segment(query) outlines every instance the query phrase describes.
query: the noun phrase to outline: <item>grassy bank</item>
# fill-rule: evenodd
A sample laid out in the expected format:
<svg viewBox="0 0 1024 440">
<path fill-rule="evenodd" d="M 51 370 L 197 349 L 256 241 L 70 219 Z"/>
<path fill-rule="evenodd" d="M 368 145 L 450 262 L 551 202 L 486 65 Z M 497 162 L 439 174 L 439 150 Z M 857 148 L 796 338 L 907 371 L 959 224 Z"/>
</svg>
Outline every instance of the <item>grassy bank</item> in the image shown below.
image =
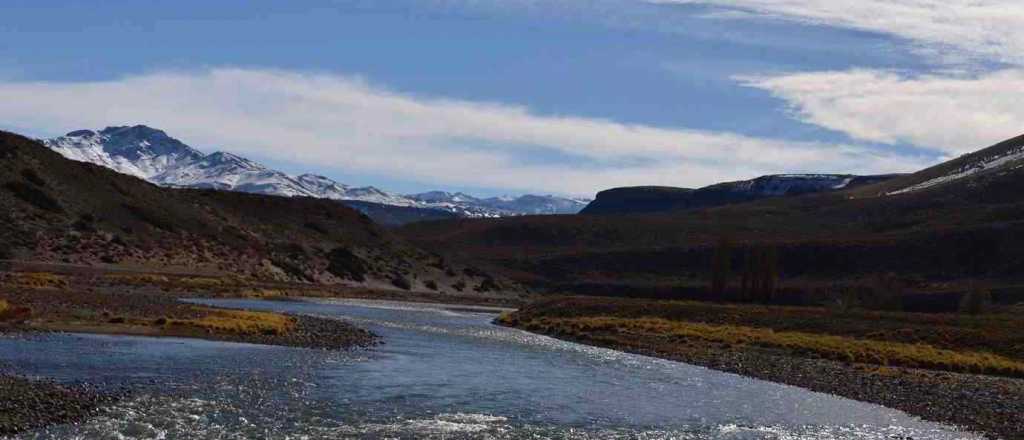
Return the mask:
<svg viewBox="0 0 1024 440">
<path fill-rule="evenodd" d="M 132 284 L 112 282 L 109 273 L 88 275 L 35 272 L 0 272 L 0 331 L 55 331 L 169 337 L 183 337 L 319 348 L 342 349 L 373 344 L 374 336 L 367 332 L 339 321 L 277 313 L 227 310 L 198 306 L 179 302 L 177 298 L 185 296 L 212 296 L 211 292 L 222 289 L 231 282 L 213 279 L 197 282 L 191 277 L 180 278 L 183 282 L 174 288 L 168 287 L 177 279 L 158 275 L 132 275 Z M 141 283 L 142 277 L 148 277 L 153 284 Z"/>
<path fill-rule="evenodd" d="M 901 366 L 959 372 L 1000 375 L 1015 377 L 1024 377 L 1024 363 L 997 355 L 983 352 L 946 350 L 925 344 L 914 344 L 869 340 L 847 337 L 788 331 L 779 332 L 764 328 L 671 321 L 659 318 L 625 318 L 603 317 L 568 318 L 538 318 L 520 322 L 506 316 L 503 322 L 529 330 L 540 330 L 546 333 L 566 334 L 598 332 L 603 333 L 612 332 L 631 337 L 657 336 L 677 339 L 683 344 L 688 338 L 729 345 L 748 345 L 785 350 L 795 355 L 819 357 L 839 361 L 887 366 Z"/>
<path fill-rule="evenodd" d="M 675 360 L 889 406 L 929 420 L 955 424 L 1002 438 L 1024 437 L 1024 421 L 1018 416 L 1024 409 L 1024 318 L 1014 314 L 983 316 L 933 315 L 859 311 L 835 311 L 827 309 L 583 297 L 542 300 L 500 317 L 501 324 L 572 341 Z"/>
</svg>

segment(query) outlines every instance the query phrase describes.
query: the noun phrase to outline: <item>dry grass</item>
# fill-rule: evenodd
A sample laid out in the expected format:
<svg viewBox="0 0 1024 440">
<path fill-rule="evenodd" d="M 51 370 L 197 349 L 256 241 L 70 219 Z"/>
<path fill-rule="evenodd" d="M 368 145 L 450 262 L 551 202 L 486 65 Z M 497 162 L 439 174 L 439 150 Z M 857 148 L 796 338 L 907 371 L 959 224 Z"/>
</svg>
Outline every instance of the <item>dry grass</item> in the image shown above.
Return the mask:
<svg viewBox="0 0 1024 440">
<path fill-rule="evenodd" d="M 0 316 L 2 316 L 9 308 L 9 304 L 4 300 L 0 299 Z"/>
<path fill-rule="evenodd" d="M 209 309 L 201 309 L 208 313 L 200 318 L 184 320 L 169 320 L 168 325 L 179 325 L 192 327 L 220 333 L 249 334 L 259 334 L 276 335 L 288 333 L 295 325 L 295 320 L 290 317 L 275 313 Z"/>
<path fill-rule="evenodd" d="M 120 282 L 130 284 L 150 284 L 165 283 L 169 282 L 169 278 L 163 275 L 149 274 L 106 274 L 105 278 L 112 281 Z"/>
<path fill-rule="evenodd" d="M 841 361 L 889 366 L 899 366 L 1017 377 L 1024 377 L 1024 363 L 991 353 L 946 350 L 925 344 L 912 344 L 852 338 L 840 336 L 784 331 L 775 331 L 771 329 L 728 325 L 713 325 L 693 322 L 673 321 L 657 318 L 617 318 L 609 317 L 553 318 L 542 317 L 520 323 L 521 327 L 552 332 L 580 333 L 605 332 L 638 334 L 638 335 L 700 340 L 738 346 L 748 345 L 782 349 L 801 354 L 812 353 L 820 357 Z M 510 317 L 504 316 L 504 322 L 509 322 Z"/>
<path fill-rule="evenodd" d="M 241 292 L 238 296 L 245 298 L 261 299 L 268 298 L 274 298 L 286 296 L 289 296 L 287 291 L 278 289 L 255 289 Z"/>
<path fill-rule="evenodd" d="M 3 280 L 3 284 L 10 287 L 14 287 L 36 289 L 67 289 L 69 284 L 66 278 L 60 275 L 50 273 L 38 272 L 14 272 L 7 275 Z"/>
</svg>

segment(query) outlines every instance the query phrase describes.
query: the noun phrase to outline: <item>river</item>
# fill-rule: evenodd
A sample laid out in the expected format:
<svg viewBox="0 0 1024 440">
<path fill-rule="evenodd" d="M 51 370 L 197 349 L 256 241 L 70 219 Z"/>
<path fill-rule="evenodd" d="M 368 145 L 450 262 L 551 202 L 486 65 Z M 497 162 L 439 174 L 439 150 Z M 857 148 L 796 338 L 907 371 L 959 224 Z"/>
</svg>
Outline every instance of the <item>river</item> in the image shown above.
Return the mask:
<svg viewBox="0 0 1024 440">
<path fill-rule="evenodd" d="M 974 438 L 947 427 L 918 420 L 896 410 L 680 363 L 575 344 L 490 324 L 495 313 L 407 303 L 337 300 L 304 303 L 237 300 L 203 300 L 206 304 L 343 318 L 383 336 L 383 346 L 348 353 L 182 339 L 68 334 L 0 339 L 2 369 L 70 382 L 80 380 L 135 389 L 133 396 L 86 423 L 24 434 L 20 438 L 282 439 L 395 438 L 591 439 L 596 438 L 672 439 L 937 439 Z"/>
</svg>

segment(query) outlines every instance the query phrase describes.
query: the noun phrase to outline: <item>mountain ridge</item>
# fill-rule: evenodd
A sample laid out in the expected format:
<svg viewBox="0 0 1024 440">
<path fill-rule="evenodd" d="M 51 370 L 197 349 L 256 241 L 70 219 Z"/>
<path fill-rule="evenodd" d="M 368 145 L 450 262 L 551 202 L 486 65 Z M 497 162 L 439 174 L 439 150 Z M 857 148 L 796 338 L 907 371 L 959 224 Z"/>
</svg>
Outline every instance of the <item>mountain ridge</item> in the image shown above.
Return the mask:
<svg viewBox="0 0 1024 440">
<path fill-rule="evenodd" d="M 839 191 L 883 182 L 903 176 L 898 174 L 876 175 L 830 174 L 777 174 L 761 176 L 753 179 L 719 183 L 695 189 L 658 186 L 645 186 L 613 188 L 599 192 L 594 200 L 582 210 L 580 214 L 617 214 L 661 212 L 688 209 L 707 208 L 751 201 L 767 198 L 800 195 L 821 192 Z"/>
<path fill-rule="evenodd" d="M 527 195 L 512 197 L 478 198 L 467 194 L 432 191 L 409 195 L 394 194 L 372 186 L 355 187 L 340 183 L 325 176 L 309 173 L 294 176 L 268 167 L 244 157 L 221 151 L 205 154 L 170 136 L 162 130 L 142 125 L 129 126 L 113 126 L 97 131 L 85 129 L 71 131 L 63 136 L 42 140 L 43 144 L 69 159 L 96 164 L 164 186 L 225 190 L 292 197 L 309 197 L 330 199 L 344 202 L 359 202 L 357 209 L 365 208 L 367 203 L 384 205 L 371 211 L 379 212 L 389 206 L 429 210 L 425 213 L 444 211 L 462 217 L 495 217 L 524 215 L 576 213 L 586 205 L 586 201 L 550 195 L 545 196 Z"/>
</svg>

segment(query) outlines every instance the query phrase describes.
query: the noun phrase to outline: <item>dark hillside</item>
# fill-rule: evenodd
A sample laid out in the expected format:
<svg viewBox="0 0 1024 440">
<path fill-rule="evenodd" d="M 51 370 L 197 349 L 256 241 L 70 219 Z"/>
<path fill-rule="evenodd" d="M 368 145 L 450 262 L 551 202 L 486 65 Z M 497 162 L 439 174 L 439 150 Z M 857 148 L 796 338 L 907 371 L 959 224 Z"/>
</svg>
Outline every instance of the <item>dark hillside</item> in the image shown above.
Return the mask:
<svg viewBox="0 0 1024 440">
<path fill-rule="evenodd" d="M 643 214 L 585 215 L 544 218 L 532 217 L 414 224 L 400 229 L 400 234 L 419 244 L 512 268 L 510 273 L 525 281 L 584 293 L 589 287 L 574 290 L 573 285 L 590 286 L 609 284 L 664 290 L 664 286 L 706 288 L 710 278 L 713 256 L 723 240 L 729 243 L 735 285 L 746 254 L 761 249 L 772 249 L 784 287 L 799 287 L 806 291 L 840 282 L 857 282 L 881 274 L 894 274 L 921 291 L 958 289 L 957 283 L 972 280 L 1010 286 L 1024 280 L 1024 169 L 1016 166 L 995 167 L 921 191 L 886 195 L 888 188 L 923 181 L 950 169 L 961 169 L 960 160 L 886 182 L 846 190 L 767 199 L 710 208 Z M 1018 138 L 973 155 L 990 157 L 993 151 L 1015 148 L 1024 138 Z"/>
<path fill-rule="evenodd" d="M 622 214 L 663 212 L 714 207 L 742 203 L 769 198 L 793 196 L 850 189 L 892 180 L 900 175 L 874 175 L 868 176 L 821 174 L 797 174 L 793 175 L 768 175 L 749 180 L 720 183 L 697 189 L 651 186 L 615 188 L 598 193 L 596 199 L 587 206 L 581 213 L 586 214 Z"/>
<path fill-rule="evenodd" d="M 390 282 L 395 277 L 443 270 L 427 266 L 436 259 L 403 242 L 355 210 L 333 201 L 304 198 L 288 198 L 209 190 L 166 189 L 95 165 L 67 160 L 31 139 L 0 131 L 0 249 L 7 257 L 35 261 L 206 271 L 263 279 L 320 282 Z M 329 258 L 342 250 L 349 256 L 343 269 Z"/>
</svg>

